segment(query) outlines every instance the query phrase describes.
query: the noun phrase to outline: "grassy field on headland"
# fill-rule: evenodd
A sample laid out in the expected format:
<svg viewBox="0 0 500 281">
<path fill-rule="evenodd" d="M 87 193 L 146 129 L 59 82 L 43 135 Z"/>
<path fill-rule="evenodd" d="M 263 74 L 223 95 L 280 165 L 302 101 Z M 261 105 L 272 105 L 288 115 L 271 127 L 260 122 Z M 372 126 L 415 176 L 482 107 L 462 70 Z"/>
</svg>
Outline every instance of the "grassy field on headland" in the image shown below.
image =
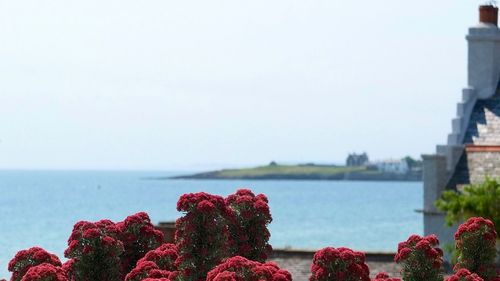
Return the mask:
<svg viewBox="0 0 500 281">
<path fill-rule="evenodd" d="M 263 180 L 267 179 L 312 180 L 385 180 L 389 181 L 393 180 L 406 181 L 421 181 L 421 175 L 416 173 L 400 174 L 382 172 L 364 167 L 329 166 L 323 165 L 268 165 L 251 168 L 235 169 L 228 169 L 174 177 L 177 179 L 258 179 Z"/>
</svg>

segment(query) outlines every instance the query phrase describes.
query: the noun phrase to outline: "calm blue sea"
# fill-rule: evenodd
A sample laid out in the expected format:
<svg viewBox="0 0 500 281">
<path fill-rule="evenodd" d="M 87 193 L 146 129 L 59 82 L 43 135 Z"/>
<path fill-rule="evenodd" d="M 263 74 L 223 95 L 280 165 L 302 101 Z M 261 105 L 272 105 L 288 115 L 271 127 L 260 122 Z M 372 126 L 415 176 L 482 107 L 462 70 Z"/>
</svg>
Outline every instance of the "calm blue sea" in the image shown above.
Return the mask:
<svg viewBox="0 0 500 281">
<path fill-rule="evenodd" d="M 176 211 L 176 202 L 183 193 L 203 191 L 224 196 L 234 192 L 238 187 L 249 187 L 257 193 L 264 193 L 269 197 L 273 221 L 270 227 L 272 244 L 275 248 L 288 247 L 308 249 L 316 249 L 327 246 L 344 246 L 367 251 L 395 251 L 398 242 L 406 239 L 410 234 L 423 232 L 422 216 L 414 211 L 422 206 L 422 182 L 355 182 L 333 181 L 298 181 L 204 180 L 148 180 L 144 178 L 167 176 L 175 174 L 170 172 L 90 171 L 0 171 L 0 278 L 10 276 L 7 272 L 7 263 L 18 250 L 37 245 L 61 256 L 74 223 L 80 220 L 94 221 L 105 218 L 118 221 L 138 211 L 146 211 L 154 222 L 176 220 L 181 214 Z"/>
</svg>

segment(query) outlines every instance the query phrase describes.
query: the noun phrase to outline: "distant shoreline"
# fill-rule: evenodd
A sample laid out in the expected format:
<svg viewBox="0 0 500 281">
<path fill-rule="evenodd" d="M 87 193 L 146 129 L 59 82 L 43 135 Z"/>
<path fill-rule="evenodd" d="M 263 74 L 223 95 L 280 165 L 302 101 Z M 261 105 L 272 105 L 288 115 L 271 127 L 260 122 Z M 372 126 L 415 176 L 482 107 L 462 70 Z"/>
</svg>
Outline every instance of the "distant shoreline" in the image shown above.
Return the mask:
<svg viewBox="0 0 500 281">
<path fill-rule="evenodd" d="M 412 182 L 422 181 L 422 176 L 421 172 L 411 172 L 404 174 L 397 173 L 383 172 L 362 167 L 330 166 L 302 165 L 270 165 L 252 168 L 242 169 L 226 169 L 179 176 L 154 178 L 158 180 L 176 179 L 219 180 L 300 180 L 345 181 L 414 181 Z"/>
</svg>

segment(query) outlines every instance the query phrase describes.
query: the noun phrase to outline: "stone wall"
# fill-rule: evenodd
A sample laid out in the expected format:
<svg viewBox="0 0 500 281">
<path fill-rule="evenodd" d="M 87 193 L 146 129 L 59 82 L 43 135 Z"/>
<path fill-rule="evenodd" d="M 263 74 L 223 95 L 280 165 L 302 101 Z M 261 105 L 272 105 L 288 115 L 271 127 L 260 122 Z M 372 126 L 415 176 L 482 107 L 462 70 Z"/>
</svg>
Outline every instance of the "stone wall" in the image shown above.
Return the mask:
<svg viewBox="0 0 500 281">
<path fill-rule="evenodd" d="M 500 146 L 470 146 L 466 148 L 466 152 L 467 156 L 466 159 L 469 172 L 469 180 L 471 184 L 476 184 L 480 183 L 484 181 L 486 177 L 496 178 L 500 178 Z"/>
<path fill-rule="evenodd" d="M 440 198 L 442 193 L 446 186 L 449 175 L 447 168 L 447 156 L 437 154 L 435 155 L 423 155 L 424 189 L 424 209 L 422 210 L 424 217 L 424 235 L 436 234 L 439 238 L 442 245 L 450 244 L 454 242 L 453 235 L 456 230 L 456 226 L 450 227 L 445 224 L 445 214 L 436 209 L 435 201 Z M 447 253 L 444 257 L 448 262 L 451 258 Z"/>
<path fill-rule="evenodd" d="M 437 155 L 422 155 L 423 161 L 423 174 L 424 196 L 424 204 L 423 209 L 425 215 L 426 212 L 431 213 L 437 212 L 434 202 L 441 197 L 441 194 L 445 187 L 448 178 L 447 165 L 447 160 L 445 156 L 435 154 Z"/>
</svg>

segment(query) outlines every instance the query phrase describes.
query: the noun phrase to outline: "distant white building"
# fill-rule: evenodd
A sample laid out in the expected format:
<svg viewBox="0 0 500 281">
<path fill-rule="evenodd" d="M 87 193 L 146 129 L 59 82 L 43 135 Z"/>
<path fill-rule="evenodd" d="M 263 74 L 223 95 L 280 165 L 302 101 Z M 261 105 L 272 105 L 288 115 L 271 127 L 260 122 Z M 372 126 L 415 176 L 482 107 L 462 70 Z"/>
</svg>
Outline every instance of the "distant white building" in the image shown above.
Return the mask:
<svg viewBox="0 0 500 281">
<path fill-rule="evenodd" d="M 390 173 L 405 174 L 409 172 L 410 168 L 408 162 L 404 159 L 397 160 L 393 159 L 389 159 L 391 160 L 385 160 L 376 162 L 372 164 L 372 165 L 376 166 L 378 171 Z"/>
</svg>

